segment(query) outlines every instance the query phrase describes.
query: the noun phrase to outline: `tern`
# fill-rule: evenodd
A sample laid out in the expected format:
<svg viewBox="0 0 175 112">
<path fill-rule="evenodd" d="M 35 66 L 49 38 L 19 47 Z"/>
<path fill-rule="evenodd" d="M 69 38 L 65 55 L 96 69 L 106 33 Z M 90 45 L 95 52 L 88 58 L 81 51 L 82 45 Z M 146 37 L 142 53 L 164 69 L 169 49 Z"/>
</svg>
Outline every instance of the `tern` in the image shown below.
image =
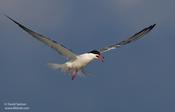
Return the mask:
<svg viewBox="0 0 175 112">
<path fill-rule="evenodd" d="M 32 36 L 33 37 L 42 42 L 48 46 L 55 50 L 60 54 L 64 56 L 68 59 L 65 63 L 61 64 L 49 63 L 49 66 L 55 69 L 57 69 L 65 72 L 71 75 L 71 79 L 74 80 L 78 74 L 82 73 L 85 74 L 84 69 L 90 62 L 96 59 L 97 60 L 99 60 L 103 62 L 104 58 L 102 55 L 104 53 L 111 50 L 118 48 L 122 46 L 130 43 L 142 38 L 145 34 L 149 33 L 156 25 L 156 24 L 151 25 L 145 28 L 124 40 L 106 47 L 102 48 L 98 50 L 93 50 L 89 52 L 78 55 L 67 48 L 61 44 L 53 40 L 46 36 L 40 34 L 26 27 L 10 17 L 6 15 L 5 15 L 7 18 L 16 24 L 22 29 Z"/>
</svg>

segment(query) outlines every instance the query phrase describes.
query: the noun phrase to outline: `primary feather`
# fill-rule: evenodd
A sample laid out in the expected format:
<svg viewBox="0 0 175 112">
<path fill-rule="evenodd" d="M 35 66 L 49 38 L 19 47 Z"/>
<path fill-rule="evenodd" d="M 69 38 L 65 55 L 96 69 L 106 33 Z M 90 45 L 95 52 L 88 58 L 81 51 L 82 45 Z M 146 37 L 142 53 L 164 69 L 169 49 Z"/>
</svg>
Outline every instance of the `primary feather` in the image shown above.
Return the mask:
<svg viewBox="0 0 175 112">
<path fill-rule="evenodd" d="M 145 28 L 139 32 L 128 38 L 127 39 L 115 44 L 102 48 L 99 50 L 102 54 L 103 53 L 111 50 L 114 49 L 118 48 L 124 45 L 128 44 L 141 38 L 142 38 L 154 28 L 156 24 L 154 24 L 150 26 Z"/>
<path fill-rule="evenodd" d="M 64 56 L 69 59 L 74 59 L 76 58 L 76 54 L 74 53 L 70 50 L 65 47 L 61 44 L 57 43 L 56 41 L 51 39 L 36 32 L 35 32 L 21 24 L 10 17 L 6 15 L 5 16 L 16 24 L 25 31 L 33 37 L 40 41 L 44 43 L 55 50 L 60 54 Z"/>
</svg>

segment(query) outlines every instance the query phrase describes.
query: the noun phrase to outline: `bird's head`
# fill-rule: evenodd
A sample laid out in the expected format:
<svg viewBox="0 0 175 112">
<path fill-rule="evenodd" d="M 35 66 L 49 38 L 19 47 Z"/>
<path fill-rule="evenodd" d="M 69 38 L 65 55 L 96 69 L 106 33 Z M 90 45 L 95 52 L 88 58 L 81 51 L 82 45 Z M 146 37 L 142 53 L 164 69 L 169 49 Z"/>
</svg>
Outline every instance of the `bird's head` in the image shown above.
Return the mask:
<svg viewBox="0 0 175 112">
<path fill-rule="evenodd" d="M 91 53 L 95 55 L 95 59 L 99 60 L 100 61 L 104 62 L 104 58 L 99 51 L 95 50 L 93 50 L 88 53 Z"/>
</svg>

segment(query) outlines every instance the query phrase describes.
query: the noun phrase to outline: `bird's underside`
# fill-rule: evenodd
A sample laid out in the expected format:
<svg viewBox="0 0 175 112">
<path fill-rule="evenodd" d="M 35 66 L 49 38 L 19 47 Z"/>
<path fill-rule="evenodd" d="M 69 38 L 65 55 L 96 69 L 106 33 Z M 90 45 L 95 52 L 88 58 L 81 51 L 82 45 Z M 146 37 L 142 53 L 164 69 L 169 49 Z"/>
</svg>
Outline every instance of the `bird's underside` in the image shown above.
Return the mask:
<svg viewBox="0 0 175 112">
<path fill-rule="evenodd" d="M 71 74 L 72 80 L 74 80 L 76 78 L 77 74 L 81 74 L 88 75 L 86 74 L 88 73 L 84 72 L 84 68 L 93 60 L 96 59 L 102 61 L 103 61 L 103 58 L 102 53 L 118 48 L 124 45 L 128 44 L 141 38 L 143 38 L 143 36 L 149 32 L 154 28 L 156 24 L 154 24 L 150 26 L 145 28 L 139 32 L 128 38 L 127 39 L 115 44 L 102 48 L 98 50 L 93 50 L 89 52 L 78 55 L 70 50 L 71 49 L 68 49 L 64 46 L 55 41 L 32 30 L 28 28 L 16 21 L 10 17 L 6 15 L 5 15 L 6 17 L 16 24 L 25 31 L 33 37 L 42 42 L 53 49 L 60 54 L 66 57 L 67 60 L 68 58 L 68 61 L 63 64 L 57 64 L 49 63 L 49 66 L 55 69 L 59 69 L 69 74 Z"/>
<path fill-rule="evenodd" d="M 83 53 L 85 54 L 77 55 L 77 58 L 72 60 L 70 60 L 66 62 L 63 64 L 57 64 L 49 63 L 49 66 L 52 68 L 57 69 L 61 69 L 59 70 L 63 71 L 67 73 L 70 73 L 72 77 L 72 80 L 74 80 L 77 75 L 77 74 L 82 76 L 86 76 L 91 74 L 86 73 L 84 69 L 95 57 L 96 59 L 96 55 L 89 53 Z"/>
</svg>

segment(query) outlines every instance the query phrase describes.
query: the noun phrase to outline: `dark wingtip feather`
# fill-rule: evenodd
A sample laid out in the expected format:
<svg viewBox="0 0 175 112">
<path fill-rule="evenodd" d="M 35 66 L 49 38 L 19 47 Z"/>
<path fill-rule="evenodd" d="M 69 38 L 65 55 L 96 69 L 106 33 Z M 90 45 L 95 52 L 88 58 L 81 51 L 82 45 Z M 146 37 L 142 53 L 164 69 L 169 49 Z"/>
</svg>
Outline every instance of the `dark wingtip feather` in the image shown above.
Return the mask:
<svg viewBox="0 0 175 112">
<path fill-rule="evenodd" d="M 9 16 L 5 14 L 3 15 L 13 22 L 23 29 L 25 30 L 28 29 L 21 24 L 16 21 Z"/>
<path fill-rule="evenodd" d="M 155 26 L 157 24 L 152 25 Z"/>
<path fill-rule="evenodd" d="M 152 24 L 154 25 L 151 25 L 148 27 L 139 32 L 139 33 L 143 31 L 148 31 L 148 32 L 152 30 L 156 25 L 157 24 Z"/>
<path fill-rule="evenodd" d="M 17 22 L 7 15 L 5 14 L 3 15 L 15 23 L 17 23 Z"/>
<path fill-rule="evenodd" d="M 156 26 L 156 25 L 157 24 L 154 24 L 149 27 L 147 28 L 151 30 Z"/>
</svg>

